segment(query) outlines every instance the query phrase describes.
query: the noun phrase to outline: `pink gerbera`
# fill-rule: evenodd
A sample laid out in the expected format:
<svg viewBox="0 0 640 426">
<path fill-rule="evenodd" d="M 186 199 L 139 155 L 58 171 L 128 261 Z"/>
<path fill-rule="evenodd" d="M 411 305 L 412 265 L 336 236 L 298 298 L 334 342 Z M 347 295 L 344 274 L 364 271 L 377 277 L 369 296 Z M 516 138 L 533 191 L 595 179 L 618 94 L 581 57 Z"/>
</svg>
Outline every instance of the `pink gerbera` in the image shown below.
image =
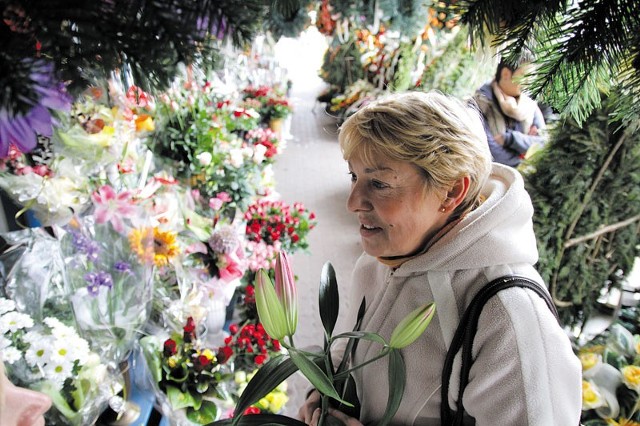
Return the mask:
<svg viewBox="0 0 640 426">
<path fill-rule="evenodd" d="M 95 208 L 95 217 L 97 223 L 101 223 L 110 222 L 115 230 L 121 234 L 124 230 L 124 224 L 123 219 L 132 217 L 138 212 L 130 191 L 125 191 L 118 194 L 110 185 L 104 185 L 92 194 L 92 198 Z"/>
</svg>

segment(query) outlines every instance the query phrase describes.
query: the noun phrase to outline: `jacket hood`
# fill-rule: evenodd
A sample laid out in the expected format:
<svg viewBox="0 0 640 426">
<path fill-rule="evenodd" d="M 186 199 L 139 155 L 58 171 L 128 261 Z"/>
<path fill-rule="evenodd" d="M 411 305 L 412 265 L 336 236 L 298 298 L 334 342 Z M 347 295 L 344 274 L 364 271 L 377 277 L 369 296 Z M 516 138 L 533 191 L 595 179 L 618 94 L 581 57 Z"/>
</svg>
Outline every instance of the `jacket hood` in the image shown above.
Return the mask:
<svg viewBox="0 0 640 426">
<path fill-rule="evenodd" d="M 533 209 L 530 198 L 524 187 L 523 179 L 518 170 L 494 162 L 491 175 L 481 193 L 486 199 L 480 206 L 470 213 L 438 241 L 424 254 L 408 261 L 395 271 L 396 276 L 423 272 L 427 270 L 459 270 L 483 268 L 498 265 L 524 263 L 534 265 L 538 259 L 538 254 L 532 221 Z"/>
</svg>

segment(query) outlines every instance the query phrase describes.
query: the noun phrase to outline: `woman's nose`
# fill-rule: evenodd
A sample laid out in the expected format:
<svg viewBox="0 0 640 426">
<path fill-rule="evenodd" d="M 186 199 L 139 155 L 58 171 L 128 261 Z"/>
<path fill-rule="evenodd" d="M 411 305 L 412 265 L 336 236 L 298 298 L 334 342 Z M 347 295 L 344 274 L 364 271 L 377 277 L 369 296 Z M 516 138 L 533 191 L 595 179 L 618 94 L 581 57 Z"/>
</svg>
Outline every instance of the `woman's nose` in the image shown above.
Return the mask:
<svg viewBox="0 0 640 426">
<path fill-rule="evenodd" d="M 351 188 L 349 196 L 347 200 L 347 207 L 348 211 L 352 212 L 356 212 L 370 209 L 370 205 L 367 200 L 366 195 L 363 190 L 363 189 L 358 183 L 354 183 Z"/>
</svg>

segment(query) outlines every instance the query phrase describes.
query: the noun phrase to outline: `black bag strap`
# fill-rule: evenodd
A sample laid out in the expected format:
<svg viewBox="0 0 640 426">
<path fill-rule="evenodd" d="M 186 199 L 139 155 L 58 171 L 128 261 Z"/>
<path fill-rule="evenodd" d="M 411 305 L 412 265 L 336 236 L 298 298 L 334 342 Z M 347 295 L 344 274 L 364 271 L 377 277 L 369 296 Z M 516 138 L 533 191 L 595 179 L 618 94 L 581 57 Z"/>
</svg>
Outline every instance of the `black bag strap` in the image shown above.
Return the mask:
<svg viewBox="0 0 640 426">
<path fill-rule="evenodd" d="M 479 291 L 465 311 L 455 332 L 452 343 L 447 353 L 442 374 L 441 401 L 441 425 L 446 426 L 463 425 L 464 408 L 462 400 L 462 396 L 469 379 L 469 375 L 472 362 L 472 350 L 473 342 L 477 329 L 479 317 L 485 304 L 499 291 L 516 286 L 529 289 L 541 296 L 557 319 L 558 315 L 556 308 L 547 291 L 538 283 L 525 277 L 517 276 L 504 276 L 490 282 Z M 460 384 L 457 401 L 458 411 L 453 411 L 450 407 L 448 401 L 449 385 L 454 360 L 456 355 L 462 349 L 462 363 L 460 377 Z"/>
</svg>

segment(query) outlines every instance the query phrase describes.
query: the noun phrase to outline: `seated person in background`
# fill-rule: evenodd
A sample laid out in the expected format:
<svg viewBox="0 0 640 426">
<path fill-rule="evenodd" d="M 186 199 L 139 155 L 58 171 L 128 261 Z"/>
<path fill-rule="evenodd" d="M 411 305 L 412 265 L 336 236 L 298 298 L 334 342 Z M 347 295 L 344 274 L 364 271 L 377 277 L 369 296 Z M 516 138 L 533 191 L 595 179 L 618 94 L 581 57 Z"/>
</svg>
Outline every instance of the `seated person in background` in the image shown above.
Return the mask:
<svg viewBox="0 0 640 426">
<path fill-rule="evenodd" d="M 51 400 L 47 395 L 34 391 L 13 385 L 5 375 L 4 364 L 0 356 L 0 425 L 5 426 L 41 426 L 45 425 L 43 414 L 51 407 Z"/>
<path fill-rule="evenodd" d="M 522 60 L 517 67 L 512 67 L 503 60 L 497 67 L 495 80 L 484 85 L 475 93 L 474 98 L 483 116 L 485 130 L 493 161 L 514 167 L 518 166 L 529 150 L 535 146 L 542 147 L 546 141 L 543 132 L 545 128 L 545 123 L 542 112 L 535 101 L 523 93 L 520 81 L 527 71 L 528 60 Z"/>
</svg>

